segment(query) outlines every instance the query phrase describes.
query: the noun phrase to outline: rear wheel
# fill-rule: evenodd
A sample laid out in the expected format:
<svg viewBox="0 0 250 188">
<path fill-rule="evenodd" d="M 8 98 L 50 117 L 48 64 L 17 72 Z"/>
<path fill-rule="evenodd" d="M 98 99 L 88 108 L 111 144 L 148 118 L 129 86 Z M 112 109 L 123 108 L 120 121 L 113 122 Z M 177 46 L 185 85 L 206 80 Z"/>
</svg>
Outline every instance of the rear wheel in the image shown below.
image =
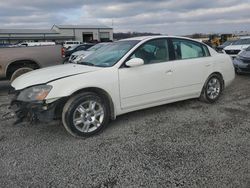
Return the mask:
<svg viewBox="0 0 250 188">
<path fill-rule="evenodd" d="M 11 77 L 10 81 L 13 82 L 15 79 L 23 74 L 24 74 L 33 70 L 32 68 L 28 67 L 21 67 L 23 68 L 18 68 L 18 69 L 14 71 Z"/>
<path fill-rule="evenodd" d="M 200 98 L 204 101 L 210 103 L 212 103 L 218 100 L 222 92 L 223 88 L 223 80 L 221 76 L 216 74 L 212 74 L 208 79 L 203 88 L 203 90 Z"/>
<path fill-rule="evenodd" d="M 85 137 L 93 135 L 97 133 L 103 129 L 107 124 L 109 120 L 109 111 L 108 107 L 107 102 L 100 97 L 94 93 L 90 92 L 84 92 L 86 93 L 79 94 L 73 97 L 65 104 L 62 115 L 63 124 L 65 128 L 71 135 L 81 137 Z"/>
</svg>

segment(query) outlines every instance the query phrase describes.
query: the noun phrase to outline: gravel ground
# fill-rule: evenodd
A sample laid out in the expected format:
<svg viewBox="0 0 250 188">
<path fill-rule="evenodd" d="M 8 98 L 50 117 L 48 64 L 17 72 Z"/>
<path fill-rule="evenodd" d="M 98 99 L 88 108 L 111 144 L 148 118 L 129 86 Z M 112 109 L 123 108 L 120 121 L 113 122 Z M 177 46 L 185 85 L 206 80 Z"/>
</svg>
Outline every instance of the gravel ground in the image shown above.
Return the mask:
<svg viewBox="0 0 250 188">
<path fill-rule="evenodd" d="M 225 90 L 224 94 L 216 104 L 206 104 L 194 99 L 135 112 L 120 116 L 114 121 L 99 135 L 85 139 L 77 139 L 68 135 L 59 121 L 46 124 L 31 125 L 27 124 L 13 125 L 14 119 L 3 119 L 2 115 L 9 111 L 7 107 L 10 98 L 7 94 L 8 83 L 4 82 L 0 84 L 0 187 L 227 187 L 250 187 L 250 76 L 237 76 L 233 84 Z"/>
</svg>

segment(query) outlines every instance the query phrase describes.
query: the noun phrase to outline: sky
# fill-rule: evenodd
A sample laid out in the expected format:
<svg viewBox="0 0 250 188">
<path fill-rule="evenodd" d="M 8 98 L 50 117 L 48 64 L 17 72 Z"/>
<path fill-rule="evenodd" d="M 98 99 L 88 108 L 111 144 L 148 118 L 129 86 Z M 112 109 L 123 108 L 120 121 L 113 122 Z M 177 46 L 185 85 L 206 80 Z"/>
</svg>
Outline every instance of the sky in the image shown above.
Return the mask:
<svg viewBox="0 0 250 188">
<path fill-rule="evenodd" d="M 224 33 L 240 31 L 250 31 L 250 0 L 0 0 L 0 29 L 7 28 L 41 28 L 46 29 L 51 28 L 53 24 L 78 24 L 95 25 L 100 24 L 114 27 L 114 32 L 150 32 L 173 35 L 181 35 L 197 33 Z"/>
</svg>

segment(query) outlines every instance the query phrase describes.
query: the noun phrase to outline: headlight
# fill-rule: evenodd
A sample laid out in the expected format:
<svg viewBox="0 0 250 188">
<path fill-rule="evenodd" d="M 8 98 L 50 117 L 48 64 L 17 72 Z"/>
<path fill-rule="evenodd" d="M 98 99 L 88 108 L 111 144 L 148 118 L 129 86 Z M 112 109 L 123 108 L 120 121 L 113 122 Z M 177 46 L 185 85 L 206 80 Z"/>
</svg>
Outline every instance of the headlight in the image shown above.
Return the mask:
<svg viewBox="0 0 250 188">
<path fill-rule="evenodd" d="M 35 101 L 41 101 L 45 99 L 49 93 L 52 88 L 52 86 L 48 85 L 37 85 L 39 86 L 34 86 L 26 89 L 20 92 L 19 96 L 18 94 L 17 100 L 26 102 Z"/>
</svg>

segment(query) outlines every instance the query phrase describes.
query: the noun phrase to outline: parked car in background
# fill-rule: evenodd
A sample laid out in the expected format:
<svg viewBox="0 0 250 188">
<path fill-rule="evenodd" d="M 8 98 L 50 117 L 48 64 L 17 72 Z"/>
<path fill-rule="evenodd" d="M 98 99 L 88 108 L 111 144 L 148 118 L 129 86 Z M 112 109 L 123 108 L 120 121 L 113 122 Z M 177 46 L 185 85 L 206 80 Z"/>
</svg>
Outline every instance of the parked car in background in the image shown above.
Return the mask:
<svg viewBox="0 0 250 188">
<path fill-rule="evenodd" d="M 249 47 L 250 45 L 250 37 L 246 37 L 242 38 L 236 41 L 231 45 L 228 46 L 224 48 L 224 51 L 229 55 L 234 58 L 235 57 L 243 50 Z"/>
<path fill-rule="evenodd" d="M 87 43 L 83 44 L 73 45 L 73 46 L 69 48 L 64 50 L 63 52 L 64 62 L 68 61 L 68 60 L 72 53 L 82 50 L 86 50 L 95 45 L 96 44 L 90 43 Z"/>
<path fill-rule="evenodd" d="M 42 46 L 24 47 L 2 48 L 0 48 L 0 79 L 3 79 L 12 81 L 20 75 L 33 70 L 49 66 L 55 65 L 62 64 L 61 47 L 61 45 L 54 45 L 52 46 Z"/>
<path fill-rule="evenodd" d="M 217 52 L 222 52 L 222 50 L 226 47 L 234 44 L 237 40 L 229 40 L 223 43 L 224 44 L 217 46 L 219 47 L 216 47 Z"/>
<path fill-rule="evenodd" d="M 66 41 L 64 42 L 63 43 L 63 47 L 67 49 L 73 46 L 74 45 L 82 44 L 82 42 L 80 41 Z"/>
<path fill-rule="evenodd" d="M 239 74 L 244 73 L 250 73 L 250 45 L 248 48 L 240 52 L 233 61 L 235 69 L 235 72 Z"/>
<path fill-rule="evenodd" d="M 43 46 L 56 45 L 56 43 L 54 42 L 24 42 L 20 43 L 14 46 L 24 47 L 31 46 Z"/>
<path fill-rule="evenodd" d="M 16 94 L 16 98 L 11 104 L 17 106 L 19 120 L 22 121 L 31 117 L 43 121 L 50 121 L 56 117 L 61 116 L 65 128 L 70 134 L 81 137 L 93 135 L 103 129 L 108 123 L 110 119 L 113 120 L 119 115 L 129 112 L 177 101 L 193 98 L 200 98 L 208 103 L 212 103 L 218 100 L 223 90 L 227 86 L 234 80 L 235 74 L 231 58 L 225 54 L 218 53 L 213 49 L 204 44 L 188 38 L 181 37 L 159 36 L 149 36 L 126 39 L 112 43 L 104 48 L 89 55 L 77 64 L 67 64 L 34 71 L 21 76 L 15 80 L 12 84 Z"/>
<path fill-rule="evenodd" d="M 6 43 L 0 43 L 0 48 L 9 47 L 14 46 L 12 44 Z"/>
<path fill-rule="evenodd" d="M 99 43 L 86 50 L 82 50 L 72 53 L 72 54 L 69 59 L 69 61 L 68 59 L 69 63 L 76 63 L 82 60 L 82 59 L 88 55 L 92 54 L 92 53 L 101 48 L 109 44 L 112 44 L 109 42 L 102 42 L 104 43 Z"/>
</svg>

